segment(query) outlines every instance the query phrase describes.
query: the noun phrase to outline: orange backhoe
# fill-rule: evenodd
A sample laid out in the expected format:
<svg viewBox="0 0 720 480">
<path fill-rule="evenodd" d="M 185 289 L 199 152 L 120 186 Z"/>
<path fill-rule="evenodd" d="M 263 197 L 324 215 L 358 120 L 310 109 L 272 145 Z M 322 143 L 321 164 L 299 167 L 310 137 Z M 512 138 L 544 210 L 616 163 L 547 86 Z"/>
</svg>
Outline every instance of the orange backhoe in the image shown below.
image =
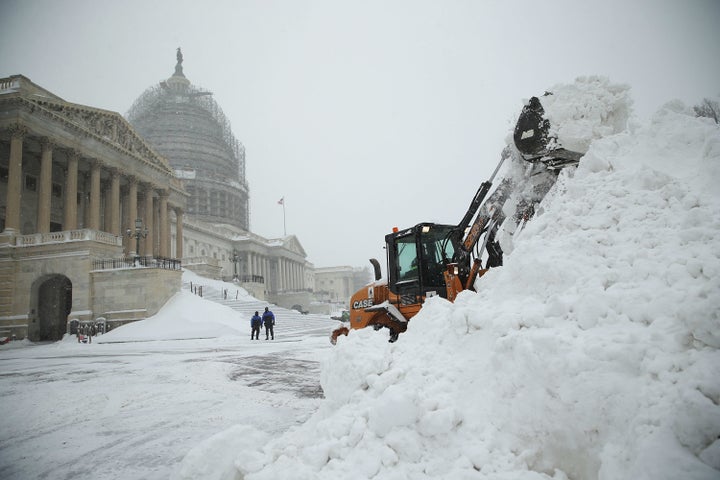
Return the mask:
<svg viewBox="0 0 720 480">
<path fill-rule="evenodd" d="M 529 188 L 530 182 L 513 180 L 509 176 L 503 180 L 488 198 L 495 177 L 506 159 L 515 156 L 531 163 L 527 176 L 543 175 L 550 180 L 532 184 L 532 201 L 517 206 L 514 222 L 520 223 L 530 218 L 534 212 L 534 204 L 542 199 L 554 182 L 560 169 L 577 163 L 582 154 L 561 148 L 556 139 L 550 136 L 548 122 L 544 117 L 541 102 L 534 96 L 523 109 L 516 125 L 514 137 L 515 151 L 504 151 L 501 159 L 490 178 L 481 184 L 462 220 L 456 226 L 424 222 L 402 230 L 395 229 L 385 237 L 387 260 L 387 281 L 382 281 L 379 262 L 375 259 L 370 260 L 374 268 L 375 280 L 352 295 L 349 307 L 349 324 L 345 324 L 332 332 L 331 341 L 334 345 L 340 335 L 347 335 L 350 329 L 358 329 L 371 326 L 377 330 L 386 326 L 390 331 L 390 341 L 394 342 L 407 328 L 408 322 L 421 308 L 426 298 L 438 295 L 452 302 L 461 290 L 474 290 L 475 280 L 490 268 L 502 265 L 502 250 L 495 238 L 498 228 L 504 222 L 503 206 L 510 196 L 524 188 Z M 484 267 L 481 261 L 486 251 L 487 257 Z M 529 196 L 520 195 L 520 203 Z"/>
</svg>

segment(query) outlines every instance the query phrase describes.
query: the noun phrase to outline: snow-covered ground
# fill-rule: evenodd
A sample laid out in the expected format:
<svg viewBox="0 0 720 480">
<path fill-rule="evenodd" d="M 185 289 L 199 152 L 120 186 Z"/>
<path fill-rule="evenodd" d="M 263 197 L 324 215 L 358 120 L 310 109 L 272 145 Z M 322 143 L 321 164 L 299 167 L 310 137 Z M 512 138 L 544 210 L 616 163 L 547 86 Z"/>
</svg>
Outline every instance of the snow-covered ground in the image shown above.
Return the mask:
<svg viewBox="0 0 720 480">
<path fill-rule="evenodd" d="M 170 300 L 158 315 L 93 338 L 92 344 L 79 344 L 74 336 L 52 344 L 34 344 L 23 340 L 0 346 L 0 403 L 5 414 L 0 420 L 0 478 L 10 480 L 43 479 L 105 480 L 116 479 L 168 479 L 182 472 L 195 472 L 190 478 L 203 479 L 202 468 L 186 468 L 182 460 L 187 456 L 191 465 L 206 439 L 225 434 L 224 448 L 217 459 L 206 451 L 201 456 L 215 467 L 232 467 L 233 459 L 226 452 L 248 426 L 276 435 L 307 418 L 317 408 L 322 392 L 319 382 L 320 359 L 330 350 L 328 334 L 338 323 L 327 318 L 278 311 L 275 341 L 250 341 L 249 316 L 192 294 L 187 289 Z M 202 278 L 186 272 L 183 280 L 204 285 L 206 292 L 229 288 L 234 302 L 236 286 Z M 254 308 L 252 297 L 243 297 L 237 296 Z"/>
<path fill-rule="evenodd" d="M 478 293 L 464 292 L 453 305 L 438 297 L 429 300 L 396 344 L 371 329 L 352 331 L 332 349 L 315 326 L 297 330 L 283 342 L 249 341 L 246 320 L 186 293 L 174 298 L 156 318 L 113 331 L 102 340 L 221 336 L 215 339 L 81 345 L 68 341 L 24 348 L 0 348 L 0 399 L 18 414 L 0 420 L 0 471 L 9 478 L 149 478 L 246 480 L 309 479 L 510 479 L 531 480 L 716 479 L 720 477 L 720 193 L 720 127 L 671 101 L 645 125 L 631 120 L 623 129 L 592 99 L 613 98 L 615 112 L 631 112 L 630 95 L 586 95 L 593 88 L 624 92 L 605 82 L 585 79 L 576 99 L 551 109 L 555 124 L 590 117 L 599 133 L 577 168 L 566 169 L 526 228 L 502 239 L 510 252 L 503 265 L 478 280 Z M 256 370 L 269 363 L 275 373 L 265 378 Z M 318 378 L 325 397 L 309 394 Z M 612 131 L 597 128 L 612 121 Z M 476 172 L 480 182 L 489 172 Z"/>
</svg>

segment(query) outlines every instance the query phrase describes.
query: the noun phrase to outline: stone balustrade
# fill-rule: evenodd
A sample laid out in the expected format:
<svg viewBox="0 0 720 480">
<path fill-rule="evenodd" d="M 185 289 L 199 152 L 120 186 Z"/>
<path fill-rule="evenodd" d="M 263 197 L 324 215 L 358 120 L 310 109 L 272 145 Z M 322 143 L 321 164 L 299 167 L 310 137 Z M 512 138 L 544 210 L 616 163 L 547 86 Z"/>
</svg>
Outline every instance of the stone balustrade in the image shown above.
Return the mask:
<svg viewBox="0 0 720 480">
<path fill-rule="evenodd" d="M 56 243 L 61 243 L 75 241 L 93 241 L 108 245 L 117 246 L 122 246 L 123 237 L 114 235 L 107 232 L 89 229 L 82 229 L 78 230 L 74 230 L 44 233 L 38 233 L 27 235 L 19 235 L 15 237 L 15 246 L 21 247 L 26 246 L 35 246 Z"/>
<path fill-rule="evenodd" d="M 10 90 L 17 90 L 20 86 L 20 82 L 18 78 L 9 77 L 0 79 L 0 92 L 4 92 Z"/>
</svg>

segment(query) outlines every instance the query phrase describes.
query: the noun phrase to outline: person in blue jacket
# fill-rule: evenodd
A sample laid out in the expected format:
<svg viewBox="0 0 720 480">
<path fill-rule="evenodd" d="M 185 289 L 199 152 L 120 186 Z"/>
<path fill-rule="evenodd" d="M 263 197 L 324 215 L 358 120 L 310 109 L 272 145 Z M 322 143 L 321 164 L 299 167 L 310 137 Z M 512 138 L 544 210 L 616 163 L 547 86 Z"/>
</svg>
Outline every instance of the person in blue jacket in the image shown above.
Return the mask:
<svg viewBox="0 0 720 480">
<path fill-rule="evenodd" d="M 256 310 L 254 315 L 251 319 L 251 340 L 255 339 L 259 339 L 259 335 L 262 323 L 262 320 L 257 311 Z"/>
<path fill-rule="evenodd" d="M 275 318 L 273 312 L 269 310 L 269 308 L 265 306 L 265 310 L 262 316 L 263 324 L 264 322 L 266 336 L 266 340 L 268 340 L 268 336 L 274 340 L 274 330 Z"/>
</svg>

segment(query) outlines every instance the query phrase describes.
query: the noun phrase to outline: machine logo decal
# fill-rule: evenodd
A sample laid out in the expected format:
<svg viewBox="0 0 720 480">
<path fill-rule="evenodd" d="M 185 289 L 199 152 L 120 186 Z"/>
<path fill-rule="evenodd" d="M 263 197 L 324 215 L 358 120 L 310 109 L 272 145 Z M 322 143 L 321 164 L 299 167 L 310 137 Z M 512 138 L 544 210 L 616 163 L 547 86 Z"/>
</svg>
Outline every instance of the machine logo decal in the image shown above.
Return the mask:
<svg viewBox="0 0 720 480">
<path fill-rule="evenodd" d="M 373 299 L 367 299 L 363 300 L 359 300 L 354 302 L 352 306 L 353 309 L 358 309 L 365 308 L 369 307 L 373 305 Z"/>
</svg>

